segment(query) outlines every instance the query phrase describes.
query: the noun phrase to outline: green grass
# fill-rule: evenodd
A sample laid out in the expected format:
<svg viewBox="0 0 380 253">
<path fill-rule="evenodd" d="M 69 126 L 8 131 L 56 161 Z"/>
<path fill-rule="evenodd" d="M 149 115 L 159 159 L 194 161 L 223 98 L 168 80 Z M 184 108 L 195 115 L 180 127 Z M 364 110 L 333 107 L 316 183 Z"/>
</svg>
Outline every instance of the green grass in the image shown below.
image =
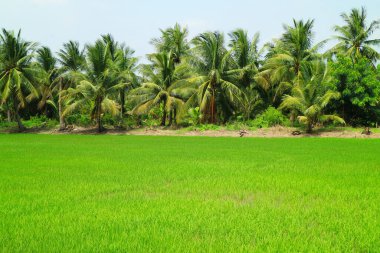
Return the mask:
<svg viewBox="0 0 380 253">
<path fill-rule="evenodd" d="M 25 135 L 0 135 L 0 251 L 5 252 L 173 252 L 230 252 L 253 251 L 375 252 L 380 250 L 380 141 L 373 139 L 323 139 L 313 138 L 279 139 L 180 137 L 44 135 Z"/>
</svg>

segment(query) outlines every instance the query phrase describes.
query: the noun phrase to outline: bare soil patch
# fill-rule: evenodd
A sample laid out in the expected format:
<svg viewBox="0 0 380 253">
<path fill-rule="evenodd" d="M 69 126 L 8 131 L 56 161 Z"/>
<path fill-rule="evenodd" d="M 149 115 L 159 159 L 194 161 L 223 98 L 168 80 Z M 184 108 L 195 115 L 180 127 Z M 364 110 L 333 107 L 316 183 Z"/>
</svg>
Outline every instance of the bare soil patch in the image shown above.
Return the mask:
<svg viewBox="0 0 380 253">
<path fill-rule="evenodd" d="M 369 135 L 362 134 L 362 129 L 348 129 L 350 130 L 343 129 L 329 130 L 317 129 L 311 134 L 307 134 L 301 130 L 299 135 L 293 135 L 297 128 L 278 127 L 266 128 L 254 130 L 227 130 L 223 129 L 219 130 L 206 130 L 202 131 L 198 130 L 176 129 L 164 128 L 160 127 L 156 128 L 142 128 L 126 130 L 124 129 L 106 129 L 102 132 L 98 133 L 96 128 L 75 127 L 69 130 L 61 131 L 57 129 L 51 130 L 37 129 L 29 129 L 23 132 L 26 133 L 55 134 L 85 134 L 102 135 L 106 134 L 111 135 L 135 135 L 158 136 L 196 136 L 219 137 L 228 137 L 247 138 L 252 137 L 275 138 L 282 138 L 286 137 L 291 138 L 315 137 L 330 138 L 380 138 L 380 133 L 373 133 Z M 8 131 L 12 133 L 16 131 Z"/>
</svg>

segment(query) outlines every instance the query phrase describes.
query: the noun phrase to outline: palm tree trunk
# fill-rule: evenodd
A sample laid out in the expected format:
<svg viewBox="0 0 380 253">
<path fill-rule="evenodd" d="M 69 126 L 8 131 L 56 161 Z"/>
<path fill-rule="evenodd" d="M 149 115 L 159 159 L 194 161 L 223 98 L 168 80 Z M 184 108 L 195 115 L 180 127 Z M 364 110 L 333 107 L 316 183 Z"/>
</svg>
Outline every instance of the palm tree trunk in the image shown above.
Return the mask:
<svg viewBox="0 0 380 253">
<path fill-rule="evenodd" d="M 213 116 L 212 123 L 215 124 L 216 122 L 216 116 L 217 112 L 216 107 L 215 90 L 213 90 L 213 96 L 212 94 L 213 102 Z"/>
<path fill-rule="evenodd" d="M 66 127 L 66 126 L 63 115 L 62 116 L 63 112 L 62 98 L 62 94 L 63 86 L 62 81 L 61 79 L 59 87 L 58 102 L 58 110 L 60 126 L 59 130 L 61 131 L 65 129 Z"/>
<path fill-rule="evenodd" d="M 169 115 L 169 126 L 171 126 L 173 122 L 173 112 L 174 111 L 170 110 Z"/>
<path fill-rule="evenodd" d="M 137 115 L 137 117 L 136 121 L 138 126 L 141 127 L 142 126 L 142 122 L 141 115 Z"/>
<path fill-rule="evenodd" d="M 121 110 L 121 118 L 123 118 L 125 111 L 125 92 L 124 88 L 120 90 L 120 94 Z"/>
<path fill-rule="evenodd" d="M 15 116 L 18 126 L 18 130 L 21 131 L 25 130 L 25 128 L 22 123 L 21 120 L 21 118 L 19 114 L 18 105 L 17 101 L 16 96 L 13 91 L 12 97 L 13 99 L 13 108 Z"/>
<path fill-rule="evenodd" d="M 173 119 L 174 125 L 177 125 L 177 109 L 174 109 L 173 112 Z"/>
<path fill-rule="evenodd" d="M 97 123 L 97 129 L 98 133 L 101 133 L 102 132 L 102 128 L 101 115 L 101 111 L 102 110 L 98 109 L 97 114 L 97 121 L 96 119 Z"/>
<path fill-rule="evenodd" d="M 215 107 L 215 93 L 214 89 L 212 89 L 211 102 L 211 118 L 210 123 L 214 124 L 216 120 L 215 119 L 216 114 Z"/>
<path fill-rule="evenodd" d="M 291 126 L 294 127 L 295 121 L 296 115 L 295 117 L 295 112 L 293 109 L 290 113 L 290 118 Z"/>
<path fill-rule="evenodd" d="M 9 109 L 7 109 L 7 121 L 10 122 L 11 122 L 11 110 Z"/>
<path fill-rule="evenodd" d="M 307 123 L 307 128 L 306 132 L 310 134 L 311 132 L 312 134 L 312 123 L 310 122 Z"/>
<path fill-rule="evenodd" d="M 167 114 L 165 109 L 164 108 L 161 122 L 161 126 L 165 126 L 166 124 L 166 118 Z"/>
<path fill-rule="evenodd" d="M 166 124 L 166 120 L 167 114 L 165 104 L 166 104 L 166 100 L 164 100 L 163 103 L 163 113 L 162 117 L 161 126 L 165 126 Z"/>
<path fill-rule="evenodd" d="M 9 105 L 9 101 L 7 104 L 6 102 L 7 112 L 7 118 L 8 122 L 11 122 L 12 120 L 11 114 L 11 110 Z"/>
</svg>

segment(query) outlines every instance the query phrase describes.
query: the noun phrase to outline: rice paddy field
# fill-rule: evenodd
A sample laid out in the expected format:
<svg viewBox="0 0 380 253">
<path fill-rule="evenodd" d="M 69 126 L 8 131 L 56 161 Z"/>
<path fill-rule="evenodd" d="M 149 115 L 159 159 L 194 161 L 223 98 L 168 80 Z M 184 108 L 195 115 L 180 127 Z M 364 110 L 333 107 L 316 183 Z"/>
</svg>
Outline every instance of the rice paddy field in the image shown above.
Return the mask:
<svg viewBox="0 0 380 253">
<path fill-rule="evenodd" d="M 0 138 L 0 252 L 251 252 L 380 252 L 380 139 L 292 138 L 237 138 L 83 135 L 64 135 L 2 134 Z"/>
</svg>

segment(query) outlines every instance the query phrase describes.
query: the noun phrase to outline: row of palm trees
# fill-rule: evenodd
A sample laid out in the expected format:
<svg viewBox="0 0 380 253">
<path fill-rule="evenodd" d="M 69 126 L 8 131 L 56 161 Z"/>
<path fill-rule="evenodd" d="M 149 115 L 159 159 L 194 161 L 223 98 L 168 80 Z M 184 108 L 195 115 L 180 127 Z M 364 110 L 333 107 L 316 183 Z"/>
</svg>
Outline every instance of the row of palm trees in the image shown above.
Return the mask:
<svg viewBox="0 0 380 253">
<path fill-rule="evenodd" d="M 371 39 L 371 35 L 379 28 L 379 21 L 374 21 L 367 25 L 366 10 L 353 9 L 350 14 L 341 14 L 345 24 L 341 26 L 335 26 L 337 45 L 323 53 L 320 51 L 327 41 L 314 44 L 313 37 L 313 20 L 303 21 L 293 20 L 293 25 L 285 25 L 283 36 L 259 48 L 259 33 L 250 39 L 246 31 L 239 29 L 229 33 L 229 42 L 227 48 L 224 34 L 217 32 L 205 32 L 188 41 L 188 29 L 177 24 L 171 28 L 161 31 L 161 36 L 151 41 L 157 51 L 147 56 L 149 64 L 139 64 L 133 50 L 115 41 L 111 35 L 104 35 L 93 44 L 87 45 L 82 49 L 77 42 L 69 41 L 55 56 L 48 47 L 39 47 L 35 44 L 22 40 L 20 33 L 16 34 L 3 29 L 0 39 L 0 96 L 3 108 L 8 112 L 12 112 L 19 128 L 24 129 L 19 111 L 33 101 L 38 101 L 37 107 L 40 114 L 57 110 L 61 129 L 65 129 L 65 117 L 75 111 L 89 113 L 96 124 L 99 132 L 103 130 L 102 117 L 107 113 L 123 119 L 126 114 L 143 115 L 148 113 L 154 108 L 161 108 L 161 126 L 176 124 L 185 117 L 190 108 L 199 107 L 202 122 L 215 124 L 239 117 L 249 120 L 257 114 L 258 110 L 270 106 L 275 106 L 307 126 L 309 132 L 315 124 L 325 121 L 336 121 L 344 124 L 343 119 L 334 114 L 325 114 L 325 108 L 334 100 L 339 99 L 340 94 L 329 86 L 331 76 L 327 61 L 334 61 L 337 55 L 345 55 L 351 58 L 354 64 L 358 58 L 365 57 L 375 65 L 380 56 L 373 46 L 380 45 L 380 39 Z"/>
</svg>

